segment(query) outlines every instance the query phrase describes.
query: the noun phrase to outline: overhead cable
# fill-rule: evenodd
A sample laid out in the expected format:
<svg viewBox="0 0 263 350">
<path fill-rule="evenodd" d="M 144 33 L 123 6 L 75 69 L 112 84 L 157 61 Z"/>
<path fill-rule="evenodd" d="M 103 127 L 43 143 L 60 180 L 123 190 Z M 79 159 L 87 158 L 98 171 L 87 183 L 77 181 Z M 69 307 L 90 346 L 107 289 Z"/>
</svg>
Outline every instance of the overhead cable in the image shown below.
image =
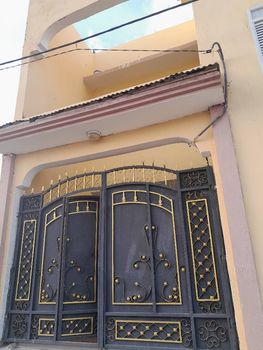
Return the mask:
<svg viewBox="0 0 263 350">
<path fill-rule="evenodd" d="M 216 46 L 217 48 L 216 52 L 218 53 L 223 69 L 224 79 L 224 101 L 222 113 L 221 113 L 210 123 L 200 132 L 197 135 L 193 140 L 191 145 L 195 145 L 197 140 L 211 127 L 220 119 L 224 116 L 227 110 L 228 106 L 228 84 L 227 71 L 223 52 L 222 48 L 219 42 L 214 42 L 211 48 L 211 52 Z"/>
<path fill-rule="evenodd" d="M 51 52 L 68 47 L 72 45 L 75 45 L 82 42 L 92 38 L 98 37 L 99 36 L 116 30 L 124 27 L 152 17 L 155 16 L 159 15 L 166 12 L 186 5 L 200 0 L 189 0 L 189 1 L 175 5 L 165 9 L 144 16 L 130 21 L 116 26 L 100 32 L 90 35 L 80 39 L 63 44 L 55 47 L 28 55 L 17 58 L 3 62 L 0 62 L 0 66 L 6 65 L 9 64 L 39 56 L 43 55 L 43 54 Z"/>
<path fill-rule="evenodd" d="M 46 56 L 40 57 L 29 61 L 16 64 L 5 67 L 0 68 L 0 71 L 2 71 L 29 64 L 47 59 L 58 56 L 73 52 L 80 51 L 95 51 L 116 52 L 145 52 L 166 53 L 199 53 L 206 54 L 211 53 L 211 49 L 202 50 L 186 49 L 119 49 L 97 48 L 93 49 L 87 48 L 73 48 L 75 49 L 70 49 Z"/>
</svg>

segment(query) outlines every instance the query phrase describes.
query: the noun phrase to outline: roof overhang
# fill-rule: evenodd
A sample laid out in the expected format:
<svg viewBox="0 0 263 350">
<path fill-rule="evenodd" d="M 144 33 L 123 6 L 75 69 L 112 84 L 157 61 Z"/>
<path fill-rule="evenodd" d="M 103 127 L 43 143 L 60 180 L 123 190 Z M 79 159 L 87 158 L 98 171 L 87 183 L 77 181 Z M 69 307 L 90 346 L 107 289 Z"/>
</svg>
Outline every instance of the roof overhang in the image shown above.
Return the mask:
<svg viewBox="0 0 263 350">
<path fill-rule="evenodd" d="M 104 136 L 122 132 L 172 120 L 196 113 L 207 111 L 210 107 L 224 103 L 224 96 L 220 73 L 218 65 L 209 65 L 192 71 L 174 75 L 164 79 L 90 101 L 68 107 L 39 116 L 5 125 L 0 128 L 0 153 L 10 153 L 19 154 L 26 153 L 87 140 L 87 132 L 91 130 L 97 130 Z"/>
</svg>

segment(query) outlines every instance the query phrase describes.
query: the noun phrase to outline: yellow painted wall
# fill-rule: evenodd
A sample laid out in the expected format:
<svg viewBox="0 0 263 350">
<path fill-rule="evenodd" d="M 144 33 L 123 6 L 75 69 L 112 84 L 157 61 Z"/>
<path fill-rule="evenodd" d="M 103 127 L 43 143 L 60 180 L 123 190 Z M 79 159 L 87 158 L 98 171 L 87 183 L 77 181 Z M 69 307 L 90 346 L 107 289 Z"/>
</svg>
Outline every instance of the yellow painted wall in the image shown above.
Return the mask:
<svg viewBox="0 0 263 350">
<path fill-rule="evenodd" d="M 247 11 L 252 7 L 263 3 L 263 1 L 253 0 L 232 0 L 230 5 L 229 0 L 212 1 L 200 1 L 194 4 L 194 11 L 199 48 L 209 48 L 214 41 L 218 41 L 222 46 L 225 57 L 229 86 L 229 106 L 228 111 L 231 123 L 236 152 L 241 179 L 246 210 L 253 245 L 258 276 L 263 301 L 263 256 L 262 252 L 263 242 L 263 237 L 262 233 L 263 221 L 261 199 L 263 195 L 263 190 L 261 183 L 263 176 L 263 164 L 261 154 L 263 147 L 263 120 L 262 116 L 263 106 L 262 94 L 263 90 L 263 77 L 257 56 L 256 49 L 249 26 Z M 208 64 L 218 58 L 215 52 L 212 56 L 206 55 L 200 56 L 201 64 Z"/>
<path fill-rule="evenodd" d="M 39 44 L 43 41 L 43 37 L 49 37 L 53 38 L 55 34 L 67 26 L 86 17 L 122 2 L 124 0 L 109 0 L 105 1 L 93 0 L 80 0 L 76 1 L 66 0 L 61 1 L 47 0 L 30 0 L 25 39 L 23 50 L 23 56 L 28 55 L 33 52 L 39 51 Z M 66 79 L 67 71 L 61 72 L 60 59 L 52 59 L 54 64 L 43 61 L 34 63 L 34 68 L 30 69 L 33 65 L 26 65 L 22 67 L 20 75 L 20 81 L 15 115 L 15 119 L 27 118 L 34 115 L 66 105 L 85 99 L 83 95 L 83 87 L 76 89 L 82 92 L 74 99 L 70 98 L 67 102 L 63 100 L 63 93 L 60 97 L 56 96 L 57 90 L 52 88 L 66 83 Z M 32 103 L 31 92 L 35 98 L 36 91 L 42 92 L 43 101 L 37 96 L 36 103 Z M 53 77 L 53 84 L 50 91 L 49 89 L 51 82 L 44 79 Z M 52 96 L 48 103 L 45 99 L 45 95 Z M 74 97 L 76 93 L 73 89 L 72 93 Z M 29 92 L 27 86 L 32 86 Z M 81 56 L 86 55 L 81 52 Z M 75 57 L 79 55 L 74 53 Z M 62 61 L 62 67 L 65 65 Z M 48 72 L 43 74 L 44 70 Z M 41 70 L 40 74 L 37 70 Z M 66 96 L 70 94 L 65 93 Z M 29 101 L 27 105 L 26 101 Z"/>
<path fill-rule="evenodd" d="M 263 104 L 262 94 L 263 88 L 263 78 L 248 23 L 247 10 L 259 1 L 245 0 L 234 0 L 208 1 L 202 0 L 194 4 L 195 24 L 199 49 L 209 48 L 214 41 L 219 41 L 223 48 L 228 73 L 229 89 L 229 113 L 241 178 L 247 214 L 255 256 L 257 271 L 263 298 L 263 257 L 261 250 L 263 243 L 262 229 L 263 221 L 260 202 L 263 192 L 260 181 L 263 175 L 263 167 L 261 159 L 261 150 L 263 141 L 263 120 L 262 116 Z M 93 168 L 110 167 L 134 162 L 138 163 L 155 161 L 156 165 L 162 165 L 164 158 L 167 167 L 185 167 L 185 163 L 190 163 L 187 167 L 200 165 L 204 161 L 192 150 L 177 153 L 178 159 L 173 159 L 171 155 L 175 147 L 183 147 L 178 145 L 125 155 L 106 159 L 102 154 L 150 140 L 174 136 L 192 138 L 209 123 L 208 113 L 197 116 L 189 116 L 175 121 L 117 135 L 107 136 L 97 143 L 86 142 L 17 156 L 13 188 L 22 184 L 29 170 L 39 166 L 48 167 L 53 169 L 40 171 L 33 181 L 33 185 L 37 191 L 43 185 L 47 186 L 51 178 L 55 179 L 67 168 L 69 173 L 74 173 L 76 169 Z M 70 71 L 71 63 L 79 56 L 69 57 L 65 68 L 58 57 L 55 65 L 43 61 L 23 69 L 19 96 L 17 118 L 26 117 L 66 105 L 96 95 L 110 91 L 100 86 L 96 89 L 86 88 L 82 80 L 73 97 L 70 90 L 71 86 L 77 86 L 83 71 L 85 71 L 83 77 L 89 75 L 95 70 L 110 71 L 123 64 L 130 65 L 132 61 L 144 59 L 143 55 L 139 56 L 134 55 L 130 62 L 128 55 L 119 56 L 113 62 L 108 62 L 106 53 L 95 54 L 95 60 L 90 53 L 80 53 L 80 60 L 88 58 L 90 66 L 81 66 L 78 75 Z M 28 30 L 30 34 L 26 41 L 25 52 L 36 47 L 41 35 L 50 24 L 67 13 L 83 6 L 93 1 L 64 1 L 62 6 L 50 0 L 42 1 L 32 0 Z M 211 130 L 200 139 L 200 146 L 205 145 L 204 149 L 210 149 L 216 158 Z M 215 52 L 211 55 L 200 55 L 201 66 L 219 60 Z M 224 232 L 228 230 L 225 210 L 221 211 Z M 187 44 L 192 36 L 188 33 L 185 41 L 175 45 Z M 217 184 L 220 198 L 223 203 L 221 185 Z M 126 86 L 138 83 L 137 79 L 129 80 Z M 90 161 L 99 153 L 102 160 Z M 53 40 L 62 40 L 65 32 Z M 149 37 L 149 47 L 155 42 Z M 113 89 L 125 87 L 120 84 L 113 87 Z M 174 47 L 173 41 L 170 37 L 170 47 Z M 60 167 L 65 162 L 72 165 Z M 80 164 L 80 158 L 87 162 Z M 199 61 L 194 57 L 193 64 Z M 187 153 L 189 158 L 182 159 Z M 10 214 L 9 230 L 12 218 Z M 234 303 L 238 297 L 234 294 Z M 234 266 L 229 265 L 230 269 L 234 270 Z M 99 2 L 105 5 L 105 0 Z M 48 76 L 43 72 L 50 72 Z M 37 89 L 41 93 L 37 96 Z M 54 66 L 60 66 L 59 70 Z M 236 283 L 231 281 L 232 286 Z M 109 79 L 110 75 L 105 75 Z"/>
<path fill-rule="evenodd" d="M 175 48 L 192 42 L 196 40 L 195 24 L 193 19 L 191 20 L 179 25 L 169 28 L 160 31 L 118 46 L 116 46 L 116 49 L 160 49 Z M 105 52 L 100 52 L 96 54 L 96 69 L 100 70 L 104 70 L 111 69 L 117 66 L 126 65 L 131 63 L 153 55 L 153 52 L 132 52 L 110 53 L 112 58 L 109 60 L 109 53 Z M 177 58 L 177 54 L 174 54 L 173 58 L 176 62 Z M 198 54 L 197 57 L 197 63 L 198 61 Z"/>
<path fill-rule="evenodd" d="M 95 0 L 79 0 L 75 1 L 69 0 L 58 1 L 50 0 L 30 0 L 30 4 L 27 25 L 27 34 L 25 40 L 24 53 L 27 54 L 36 49 L 43 36 L 51 26 L 55 28 L 50 31 L 55 35 L 61 29 L 59 26 L 67 17 L 67 25 L 69 25 L 110 7 L 119 4 L 125 0 L 109 0 L 105 1 Z M 56 28 L 60 28 L 57 31 Z"/>
<path fill-rule="evenodd" d="M 16 119 L 26 118 L 113 92 L 160 78 L 166 75 L 193 68 L 199 65 L 199 58 L 197 53 L 166 53 L 158 54 L 150 52 L 103 52 L 77 51 L 34 62 L 22 68 L 16 112 Z M 49 1 L 38 1 L 32 0 L 29 12 L 26 41 L 25 40 L 24 55 L 37 50 L 42 37 L 54 20 L 65 24 L 69 22 L 70 14 L 73 10 L 72 3 L 65 1 L 65 7 L 58 6 L 59 1 L 50 3 Z M 160 49 L 173 48 L 196 49 L 197 47 L 194 21 L 187 22 L 151 35 L 130 42 L 116 48 L 123 49 L 127 48 Z M 79 39 L 79 35 L 72 26 L 68 26 L 57 33 L 49 43 L 50 48 Z M 89 9 L 81 12 L 91 15 L 95 10 L 100 11 L 112 3 L 121 2 L 114 0 L 106 2 L 88 1 L 85 7 Z M 45 55 L 44 57 L 77 48 L 74 45 Z M 82 8 L 84 2 L 78 1 L 75 6 L 75 10 Z M 86 44 L 79 43 L 78 48 L 87 48 Z M 77 21 L 81 16 L 79 12 L 73 17 Z"/>
<path fill-rule="evenodd" d="M 172 150 L 169 150 L 170 158 L 166 157 L 162 148 L 157 151 L 147 151 L 145 155 L 141 152 L 134 154 L 131 158 L 129 153 L 115 159 L 111 158 L 105 159 L 106 153 L 113 154 L 113 153 L 120 154 L 122 149 L 149 142 L 166 138 L 178 137 L 185 138 L 192 140 L 200 130 L 206 126 L 209 121 L 209 117 L 208 113 L 201 113 L 168 122 L 154 125 L 136 130 L 108 136 L 104 137 L 97 142 L 82 142 L 30 153 L 26 154 L 17 155 L 16 162 L 16 166 L 14 182 L 14 186 L 21 186 L 24 182 L 24 180 L 30 170 L 43 165 L 45 169 L 64 164 L 70 164 L 79 163 L 79 159 L 88 161 L 90 159 L 104 158 L 103 162 L 99 160 L 93 163 L 80 165 L 75 166 L 72 171 L 76 169 L 80 171 L 85 168 L 93 167 L 100 168 L 105 165 L 107 169 L 121 164 L 120 159 L 123 163 L 128 165 L 135 162 L 140 164 L 144 161 L 148 164 L 153 162 L 157 165 L 163 165 L 165 159 L 165 166 L 173 168 L 178 167 L 182 169 L 201 165 L 202 161 L 200 157 L 196 157 L 196 148 L 190 150 L 187 156 L 178 152 L 176 155 L 172 155 Z M 204 137 L 203 143 L 212 142 L 211 130 Z M 35 183 L 36 190 L 40 190 L 43 183 Z M 61 168 L 54 175 L 60 175 Z M 49 183 L 50 177 L 45 180 Z M 189 146 L 183 148 L 188 150 Z"/>
<path fill-rule="evenodd" d="M 179 72 L 199 66 L 199 55 L 196 53 L 166 53 L 144 52 L 97 52 L 94 56 L 94 67 L 97 73 L 85 76 L 85 83 L 94 97 L 123 89 L 161 78 L 165 76 Z M 116 47 L 116 49 L 164 49 L 171 48 L 191 50 L 197 50 L 197 46 L 195 28 L 195 24 L 193 20 L 184 23 L 129 42 Z"/>
<path fill-rule="evenodd" d="M 88 88 L 83 81 L 83 76 L 93 71 L 93 54 L 89 51 L 76 51 L 31 63 L 27 68 L 27 82 L 22 117 L 28 117 L 76 103 L 89 99 L 91 95 Z M 69 41 L 79 39 L 79 36 L 71 25 L 56 35 L 51 42 L 50 46 L 53 47 Z M 76 47 L 62 49 L 54 53 L 57 54 Z M 78 47 L 86 48 L 86 44 L 80 43 Z M 55 54 L 51 53 L 49 55 Z"/>
</svg>

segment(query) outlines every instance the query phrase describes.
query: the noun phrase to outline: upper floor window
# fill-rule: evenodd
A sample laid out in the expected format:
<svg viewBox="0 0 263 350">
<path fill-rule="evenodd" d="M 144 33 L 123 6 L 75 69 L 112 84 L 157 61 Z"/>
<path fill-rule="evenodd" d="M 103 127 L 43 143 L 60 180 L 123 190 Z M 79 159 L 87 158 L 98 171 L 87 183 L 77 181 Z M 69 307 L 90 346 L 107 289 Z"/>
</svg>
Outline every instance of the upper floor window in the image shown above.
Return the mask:
<svg viewBox="0 0 263 350">
<path fill-rule="evenodd" d="M 259 59 L 260 61 L 262 71 L 263 73 L 263 4 L 254 8 L 249 11 L 249 15 L 250 25 L 256 45 Z"/>
</svg>

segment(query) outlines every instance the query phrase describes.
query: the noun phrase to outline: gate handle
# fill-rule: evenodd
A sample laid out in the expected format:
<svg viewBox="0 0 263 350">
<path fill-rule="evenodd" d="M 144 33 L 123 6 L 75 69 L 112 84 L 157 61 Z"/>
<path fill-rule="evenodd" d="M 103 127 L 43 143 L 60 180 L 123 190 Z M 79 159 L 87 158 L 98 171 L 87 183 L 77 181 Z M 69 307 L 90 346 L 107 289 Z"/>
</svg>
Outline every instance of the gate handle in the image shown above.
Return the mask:
<svg viewBox="0 0 263 350">
<path fill-rule="evenodd" d="M 186 270 L 185 266 L 180 266 L 180 268 L 181 272 L 185 272 Z"/>
</svg>

